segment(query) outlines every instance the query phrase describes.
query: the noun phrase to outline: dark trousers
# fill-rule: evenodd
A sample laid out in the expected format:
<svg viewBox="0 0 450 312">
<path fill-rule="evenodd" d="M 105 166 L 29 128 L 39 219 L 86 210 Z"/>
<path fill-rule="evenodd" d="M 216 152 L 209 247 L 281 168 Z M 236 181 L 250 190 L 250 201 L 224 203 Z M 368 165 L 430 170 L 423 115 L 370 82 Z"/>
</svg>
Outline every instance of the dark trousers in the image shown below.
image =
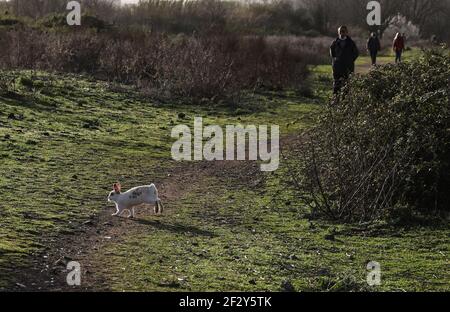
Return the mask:
<svg viewBox="0 0 450 312">
<path fill-rule="evenodd" d="M 371 61 L 372 59 L 372 65 L 376 65 L 377 55 L 378 51 L 370 51 Z"/>
<path fill-rule="evenodd" d="M 395 61 L 396 63 L 400 63 L 402 60 L 402 51 L 396 51 L 396 57 Z"/>
<path fill-rule="evenodd" d="M 339 93 L 340 90 L 345 83 L 345 82 L 349 77 L 350 71 L 342 71 L 344 72 L 336 71 L 334 69 L 333 74 L 334 83 L 333 88 L 333 93 L 335 94 Z"/>
</svg>

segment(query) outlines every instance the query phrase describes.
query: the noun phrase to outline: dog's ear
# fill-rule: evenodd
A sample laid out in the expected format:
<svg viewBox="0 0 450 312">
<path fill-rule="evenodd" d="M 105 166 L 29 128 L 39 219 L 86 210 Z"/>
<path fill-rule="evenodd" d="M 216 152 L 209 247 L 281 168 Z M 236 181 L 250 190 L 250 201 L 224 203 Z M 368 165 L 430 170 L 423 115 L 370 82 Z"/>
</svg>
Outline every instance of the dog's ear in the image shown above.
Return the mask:
<svg viewBox="0 0 450 312">
<path fill-rule="evenodd" d="M 113 184 L 113 188 L 116 193 L 120 193 L 121 191 L 121 186 L 119 182 Z"/>
</svg>

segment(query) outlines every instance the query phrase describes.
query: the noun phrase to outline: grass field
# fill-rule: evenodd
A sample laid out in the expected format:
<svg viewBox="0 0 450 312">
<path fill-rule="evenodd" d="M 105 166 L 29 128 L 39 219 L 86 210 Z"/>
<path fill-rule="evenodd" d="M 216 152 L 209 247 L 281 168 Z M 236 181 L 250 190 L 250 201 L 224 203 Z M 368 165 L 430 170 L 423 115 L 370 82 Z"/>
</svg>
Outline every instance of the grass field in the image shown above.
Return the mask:
<svg viewBox="0 0 450 312">
<path fill-rule="evenodd" d="M 194 116 L 203 116 L 205 124 L 279 124 L 287 145 L 290 137 L 313 124 L 316 113 L 330 93 L 330 66 L 314 67 L 310 82 L 314 94 L 305 98 L 293 92 L 247 94 L 238 109 L 217 106 L 156 103 L 126 87 L 110 85 L 74 75 L 55 75 L 39 72 L 2 73 L 16 76 L 15 91 L 0 96 L 0 185 L 3 189 L 0 209 L 0 289 L 38 290 L 42 287 L 51 289 L 52 282 L 44 287 L 39 279 L 25 278 L 17 272 L 49 266 L 56 279 L 60 279 L 64 270 L 53 261 L 62 255 L 53 248 L 69 244 L 64 239 L 68 237 L 82 237 L 82 248 L 66 258 L 79 260 L 83 268 L 83 290 L 156 290 L 160 291 L 241 290 L 296 290 L 300 291 L 385 290 L 393 291 L 450 290 L 450 277 L 448 272 L 449 226 L 420 226 L 398 227 L 383 223 L 368 225 L 342 225 L 308 220 L 306 207 L 299 206 L 286 184 L 287 169 L 282 161 L 279 171 L 269 174 L 260 173 L 255 165 L 247 162 L 213 163 L 178 163 L 171 160 L 170 149 L 173 139 L 169 136 L 173 126 L 182 123 L 192 126 Z M 112 183 L 121 180 L 123 188 L 154 182 L 164 185 L 162 195 L 166 200 L 167 212 L 162 216 L 153 216 L 148 209 L 140 211 L 137 221 L 109 217 L 114 207 L 105 202 Z M 369 260 L 381 263 L 382 284 L 372 289 L 365 283 Z M 99 229 L 89 223 L 99 215 L 103 215 L 106 225 Z M 369 59 L 365 57 L 358 61 L 358 67 L 367 66 Z M 86 244 L 87 234 L 94 243 Z"/>
</svg>

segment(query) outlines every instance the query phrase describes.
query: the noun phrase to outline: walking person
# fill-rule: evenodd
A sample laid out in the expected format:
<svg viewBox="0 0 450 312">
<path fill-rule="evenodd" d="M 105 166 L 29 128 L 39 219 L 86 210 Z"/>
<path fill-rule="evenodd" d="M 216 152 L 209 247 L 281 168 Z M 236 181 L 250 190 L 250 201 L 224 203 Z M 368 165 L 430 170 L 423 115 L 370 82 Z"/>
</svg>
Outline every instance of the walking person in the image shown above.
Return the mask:
<svg viewBox="0 0 450 312">
<path fill-rule="evenodd" d="M 374 32 L 372 32 L 370 37 L 367 42 L 367 50 L 369 51 L 371 58 L 373 67 L 374 65 L 375 67 L 377 60 L 377 55 L 381 48 L 380 40 L 378 38 L 377 34 Z"/>
<path fill-rule="evenodd" d="M 334 83 L 334 94 L 337 94 L 341 88 L 344 82 L 348 79 L 350 74 L 354 72 L 355 66 L 355 62 L 359 55 L 358 49 L 355 43 L 348 34 L 348 29 L 345 25 L 338 28 L 338 37 L 333 42 L 330 48 L 330 54 L 332 58 L 332 63 Z"/>
<path fill-rule="evenodd" d="M 395 62 L 397 63 L 401 63 L 402 61 L 402 54 L 405 48 L 405 43 L 403 37 L 400 33 L 397 33 L 394 39 L 393 44 L 393 50 L 395 53 Z"/>
</svg>

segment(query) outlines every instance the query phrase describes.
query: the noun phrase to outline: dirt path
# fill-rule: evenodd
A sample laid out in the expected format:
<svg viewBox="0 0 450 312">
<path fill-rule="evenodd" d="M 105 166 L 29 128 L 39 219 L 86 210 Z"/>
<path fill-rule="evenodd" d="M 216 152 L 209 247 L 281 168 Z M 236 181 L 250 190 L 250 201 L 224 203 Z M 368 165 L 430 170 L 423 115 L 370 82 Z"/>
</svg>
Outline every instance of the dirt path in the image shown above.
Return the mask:
<svg viewBox="0 0 450 312">
<path fill-rule="evenodd" d="M 17 279 L 15 290 L 22 291 L 106 291 L 110 289 L 107 277 L 97 273 L 102 271 L 101 264 L 96 262 L 93 255 L 104 252 L 106 246 L 120 242 L 128 237 L 148 234 L 151 229 L 160 229 L 174 226 L 164 222 L 164 216 L 173 214 L 172 204 L 197 187 L 202 182 L 202 178 L 213 175 L 232 176 L 238 176 L 241 183 L 249 183 L 260 173 L 255 162 L 243 161 L 217 161 L 215 162 L 192 162 L 184 163 L 168 171 L 165 178 L 160 181 L 154 181 L 158 188 L 165 207 L 164 215 L 160 217 L 155 217 L 150 220 L 141 218 L 153 214 L 153 207 L 141 207 L 136 210 L 136 219 L 129 219 L 125 217 L 112 217 L 111 215 L 116 209 L 111 205 L 105 205 L 97 215 L 81 224 L 76 233 L 61 234 L 56 241 L 47 243 L 46 250 L 40 255 L 32 260 L 32 267 L 26 270 L 18 269 L 16 273 Z M 66 268 L 69 261 L 76 261 L 82 264 L 82 287 L 73 288 L 67 285 L 66 278 L 68 272 Z M 357 66 L 357 73 L 367 73 L 371 68 L 370 62 Z M 282 144 L 292 144 L 292 137 L 282 139 Z M 382 65 L 389 62 L 381 62 L 378 64 Z M 193 229 L 180 229 L 188 231 Z"/>
<path fill-rule="evenodd" d="M 96 273 L 102 271 L 101 264 L 96 262 L 94 255 L 103 251 L 106 246 L 117 243 L 130 236 L 146 235 L 153 229 L 165 229 L 169 227 L 173 230 L 174 225 L 164 222 L 164 216 L 168 215 L 173 213 L 172 204 L 203 182 L 201 178 L 213 175 L 222 175 L 226 176 L 237 175 L 244 183 L 249 181 L 259 174 L 259 168 L 255 162 L 243 161 L 225 161 L 207 162 L 198 162 L 184 163 L 179 166 L 169 170 L 165 179 L 155 182 L 159 189 L 160 195 L 165 207 L 164 215 L 150 220 L 141 218 L 153 215 L 153 207 L 148 206 L 136 208 L 136 219 L 129 219 L 125 217 L 112 217 L 111 215 L 116 209 L 111 205 L 105 205 L 97 216 L 86 221 L 81 225 L 76 233 L 64 234 L 60 236 L 56 242 L 48 242 L 46 250 L 42 255 L 33 259 L 33 266 L 26 270 L 16 270 L 17 282 L 14 290 L 21 291 L 109 291 L 109 284 L 106 277 Z M 82 286 L 75 288 L 68 286 L 66 280 L 68 272 L 66 268 L 69 261 L 78 261 L 81 265 Z M 181 231 L 198 231 L 198 229 L 184 227 Z"/>
<path fill-rule="evenodd" d="M 361 74 L 365 74 L 369 72 L 372 68 L 373 67 L 371 63 L 370 58 L 366 63 L 357 65 L 356 68 L 356 73 Z M 393 63 L 384 57 L 377 59 L 377 65 L 380 66 Z"/>
</svg>

